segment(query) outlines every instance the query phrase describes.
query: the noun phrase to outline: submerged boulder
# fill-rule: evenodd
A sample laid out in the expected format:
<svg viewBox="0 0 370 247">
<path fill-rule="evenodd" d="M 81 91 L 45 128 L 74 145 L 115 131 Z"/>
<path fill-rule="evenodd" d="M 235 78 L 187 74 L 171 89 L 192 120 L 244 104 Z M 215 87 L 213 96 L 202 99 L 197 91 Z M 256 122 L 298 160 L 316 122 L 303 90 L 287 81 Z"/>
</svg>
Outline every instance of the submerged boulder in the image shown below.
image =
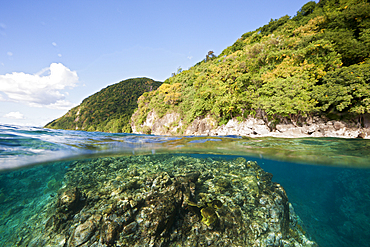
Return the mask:
<svg viewBox="0 0 370 247">
<path fill-rule="evenodd" d="M 77 187 L 73 187 L 65 190 L 64 190 L 58 198 L 57 205 L 59 211 L 67 213 L 68 212 L 74 211 L 78 208 L 81 203 L 81 199 L 80 201 L 81 195 L 79 190 Z"/>
<path fill-rule="evenodd" d="M 80 246 L 88 241 L 93 235 L 95 231 L 97 223 L 97 222 L 92 215 L 90 218 L 83 223 L 78 225 L 73 232 L 68 242 L 68 247 L 73 247 Z M 95 218 L 100 218 L 99 216 Z"/>
<path fill-rule="evenodd" d="M 58 220 L 67 211 L 71 214 L 64 218 L 63 224 L 50 230 L 54 224 L 47 224 L 34 233 L 34 239 L 47 245 L 61 241 L 64 246 L 317 246 L 315 242 L 311 241 L 304 235 L 299 218 L 295 213 L 282 186 L 271 181 L 272 175 L 262 170 L 256 163 L 239 158 L 230 161 L 210 159 L 199 159 L 188 156 L 153 155 L 149 156 L 141 156 L 93 159 L 87 162 L 75 162 L 65 177 L 65 186 L 49 211 Z M 78 204 L 84 196 L 84 205 Z"/>
</svg>

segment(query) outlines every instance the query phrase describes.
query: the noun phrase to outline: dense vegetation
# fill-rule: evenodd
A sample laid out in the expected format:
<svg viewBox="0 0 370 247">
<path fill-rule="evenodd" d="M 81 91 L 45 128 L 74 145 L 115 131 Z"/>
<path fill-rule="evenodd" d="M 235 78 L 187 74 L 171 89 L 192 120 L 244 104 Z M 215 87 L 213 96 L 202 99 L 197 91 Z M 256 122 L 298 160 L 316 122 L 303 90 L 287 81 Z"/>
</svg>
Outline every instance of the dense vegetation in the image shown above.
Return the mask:
<svg viewBox="0 0 370 247">
<path fill-rule="evenodd" d="M 107 87 L 85 99 L 83 101 L 79 106 L 73 108 L 66 114 L 60 118 L 53 121 L 46 125 L 47 128 L 80 130 L 95 131 L 114 132 L 119 133 L 124 132 L 129 133 L 131 132 L 130 121 L 131 116 L 137 107 L 137 100 L 143 93 L 157 89 L 162 83 L 146 78 L 137 78 L 135 79 L 129 79 Z"/>
<path fill-rule="evenodd" d="M 187 70 L 180 70 L 162 84 L 157 90 L 144 93 L 138 100 L 139 107 L 134 117 L 136 125 L 142 124 L 150 111 L 154 109 L 159 117 L 172 112 L 180 113 L 185 127 L 196 118 L 209 115 L 217 120 L 220 125 L 235 117 L 240 120 L 261 111 L 270 123 L 285 118 L 293 121 L 317 114 L 337 118 L 345 116 L 360 119 L 363 114 L 370 113 L 370 1 L 360 0 L 322 0 L 317 3 L 311 0 L 301 8 L 294 17 L 284 16 L 279 19 L 272 20 L 266 25 L 254 31 L 246 33 L 231 46 L 227 48 L 218 56 L 214 56 L 213 52 L 208 53 L 206 59 Z"/>
</svg>

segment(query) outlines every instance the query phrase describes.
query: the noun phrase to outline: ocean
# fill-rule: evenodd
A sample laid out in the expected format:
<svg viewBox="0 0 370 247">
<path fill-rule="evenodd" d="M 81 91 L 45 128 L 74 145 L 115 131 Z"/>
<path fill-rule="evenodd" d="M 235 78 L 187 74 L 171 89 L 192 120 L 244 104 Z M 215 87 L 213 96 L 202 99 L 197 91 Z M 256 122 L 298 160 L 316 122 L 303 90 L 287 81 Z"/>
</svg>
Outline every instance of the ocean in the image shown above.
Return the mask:
<svg viewBox="0 0 370 247">
<path fill-rule="evenodd" d="M 321 246 L 325 247 L 356 246 L 370 246 L 370 140 L 329 138 L 251 138 L 235 136 L 189 136 L 179 137 L 58 130 L 8 125 L 0 125 L 0 246 Z"/>
</svg>

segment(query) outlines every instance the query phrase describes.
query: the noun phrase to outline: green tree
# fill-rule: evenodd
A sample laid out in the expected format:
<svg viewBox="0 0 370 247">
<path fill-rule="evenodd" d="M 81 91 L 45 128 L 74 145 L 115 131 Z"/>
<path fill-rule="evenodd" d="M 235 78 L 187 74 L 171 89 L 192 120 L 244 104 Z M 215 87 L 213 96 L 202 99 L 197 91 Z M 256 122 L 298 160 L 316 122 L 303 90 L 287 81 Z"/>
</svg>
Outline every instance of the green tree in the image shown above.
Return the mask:
<svg viewBox="0 0 370 247">
<path fill-rule="evenodd" d="M 339 112 L 346 111 L 358 114 L 370 113 L 370 62 L 360 64 L 342 68 L 328 73 L 324 78 L 323 76 L 322 85 L 315 86 L 314 94 L 320 103 L 322 111 L 327 111 L 334 110 Z"/>
</svg>

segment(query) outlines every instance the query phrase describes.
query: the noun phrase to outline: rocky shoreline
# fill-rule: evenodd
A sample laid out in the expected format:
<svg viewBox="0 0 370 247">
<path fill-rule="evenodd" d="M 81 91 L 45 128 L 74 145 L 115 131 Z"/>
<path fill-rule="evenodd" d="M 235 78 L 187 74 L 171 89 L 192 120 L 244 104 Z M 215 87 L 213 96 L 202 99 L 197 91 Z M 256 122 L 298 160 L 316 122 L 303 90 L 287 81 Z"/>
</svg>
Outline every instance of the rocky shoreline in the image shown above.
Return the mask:
<svg viewBox="0 0 370 247">
<path fill-rule="evenodd" d="M 291 121 L 285 120 L 280 123 L 276 124 L 269 122 L 262 116 L 255 118 L 251 116 L 241 122 L 234 118 L 229 120 L 227 124 L 219 126 L 215 120 L 208 116 L 203 118 L 199 118 L 193 121 L 184 131 L 183 135 L 201 135 L 216 136 L 233 135 L 253 137 L 270 137 L 293 138 L 316 137 L 360 138 L 366 139 L 370 139 L 370 115 L 364 115 L 362 126 L 353 121 L 348 121 L 330 120 L 318 117 L 306 118 L 298 124 Z M 179 113 L 170 113 L 158 119 L 156 112 L 152 111 L 148 115 L 146 120 L 141 126 L 136 126 L 131 122 L 133 133 L 141 134 L 168 135 L 179 135 L 179 131 L 183 126 Z"/>
<path fill-rule="evenodd" d="M 226 124 L 213 129 L 202 128 L 202 124 L 208 126 L 201 121 L 195 121 L 186 132 L 187 135 L 236 135 L 254 137 L 267 137 L 265 136 L 273 137 L 292 138 L 315 137 L 328 137 L 351 138 L 359 138 L 370 139 L 370 124 L 364 128 L 360 128 L 352 124 L 341 121 L 326 121 L 318 118 L 314 119 L 310 122 L 306 123 L 301 126 L 294 125 L 293 123 L 287 123 L 277 124 L 273 130 L 261 119 L 250 118 L 239 123 L 235 118 L 231 120 Z"/>
</svg>

